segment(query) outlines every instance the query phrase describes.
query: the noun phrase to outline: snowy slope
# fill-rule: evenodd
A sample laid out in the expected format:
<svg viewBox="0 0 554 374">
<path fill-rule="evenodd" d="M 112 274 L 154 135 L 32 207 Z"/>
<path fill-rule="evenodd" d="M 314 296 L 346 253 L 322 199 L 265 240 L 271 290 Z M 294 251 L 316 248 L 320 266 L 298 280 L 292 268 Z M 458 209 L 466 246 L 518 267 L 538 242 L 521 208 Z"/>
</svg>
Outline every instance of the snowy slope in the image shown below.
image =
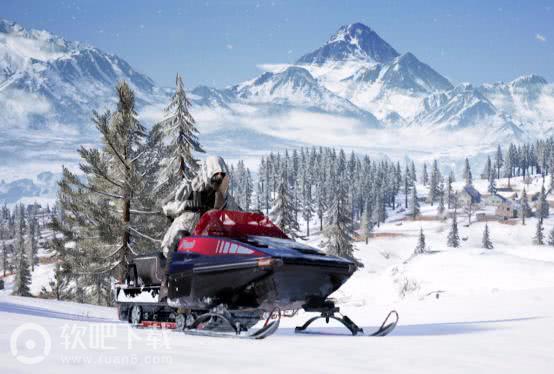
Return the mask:
<svg viewBox="0 0 554 374">
<path fill-rule="evenodd" d="M 0 328 L 0 342 L 7 348 L 15 330 L 26 323 L 33 323 L 45 328 L 52 343 L 50 352 L 40 366 L 26 366 L 16 360 L 9 349 L 0 351 L 0 361 L 10 373 L 28 372 L 38 367 L 48 371 L 63 373 L 108 371 L 141 373 L 181 371 L 267 373 L 299 372 L 318 373 L 352 372 L 417 373 L 549 373 L 554 362 L 554 299 L 550 296 L 554 290 L 554 251 L 550 246 L 539 247 L 531 244 L 535 221 L 531 218 L 524 227 L 517 220 L 508 224 L 489 221 L 494 250 L 479 248 L 484 222 L 465 227 L 466 217 L 458 216 L 462 246 L 456 249 L 445 247 L 448 223 L 435 219 L 436 208 L 424 203 L 422 207 L 423 217 L 415 221 L 403 219 L 402 213 L 389 212 L 390 219 L 376 230 L 368 245 L 356 242 L 357 255 L 365 265 L 334 295 L 343 312 L 355 320 L 368 332 L 375 329 L 388 310 L 395 309 L 400 313 L 400 323 L 391 336 L 384 338 L 351 337 L 336 323 L 315 322 L 311 335 L 294 335 L 293 328 L 311 316 L 303 312 L 291 319 L 284 319 L 277 333 L 264 341 L 249 341 L 196 337 L 156 330 L 129 330 L 127 325 L 116 322 L 116 309 L 60 302 L 0 295 L 0 312 L 3 322 Z M 33 355 L 43 347 L 39 335 L 29 332 L 15 342 L 20 354 Z M 434 253 L 412 257 L 420 227 L 424 230 L 428 247 Z M 526 187 L 532 194 L 540 185 L 539 177 Z M 517 192 L 523 186 L 521 178 L 513 178 L 512 184 Z M 554 215 L 546 220 L 546 231 L 554 226 Z M 486 190 L 486 181 L 478 180 L 475 188 Z M 317 232 L 309 241 L 316 246 L 321 239 Z M 31 338 L 38 346 L 29 348 L 25 343 Z M 423 197 L 426 188 L 417 186 Z"/>
</svg>

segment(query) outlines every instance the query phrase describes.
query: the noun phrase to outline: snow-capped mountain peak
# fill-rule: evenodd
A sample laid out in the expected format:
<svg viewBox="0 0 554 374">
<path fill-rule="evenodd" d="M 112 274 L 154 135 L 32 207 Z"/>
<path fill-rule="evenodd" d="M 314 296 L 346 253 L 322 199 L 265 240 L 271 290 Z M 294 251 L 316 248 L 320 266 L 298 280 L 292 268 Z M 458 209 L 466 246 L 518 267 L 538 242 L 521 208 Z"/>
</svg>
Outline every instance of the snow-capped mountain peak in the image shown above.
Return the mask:
<svg viewBox="0 0 554 374">
<path fill-rule="evenodd" d="M 521 87 L 538 86 L 542 86 L 548 84 L 547 80 L 541 76 L 533 74 L 528 74 L 530 75 L 524 75 L 517 78 L 513 80 L 509 83 L 512 87 Z"/>
<path fill-rule="evenodd" d="M 301 57 L 297 62 L 299 64 L 316 64 L 320 65 L 332 61 L 356 60 L 356 59 L 380 63 L 387 63 L 399 55 L 397 51 L 385 41 L 374 31 L 367 26 L 361 23 L 355 23 L 340 27 L 338 31 L 330 37 L 323 47 Z"/>
</svg>

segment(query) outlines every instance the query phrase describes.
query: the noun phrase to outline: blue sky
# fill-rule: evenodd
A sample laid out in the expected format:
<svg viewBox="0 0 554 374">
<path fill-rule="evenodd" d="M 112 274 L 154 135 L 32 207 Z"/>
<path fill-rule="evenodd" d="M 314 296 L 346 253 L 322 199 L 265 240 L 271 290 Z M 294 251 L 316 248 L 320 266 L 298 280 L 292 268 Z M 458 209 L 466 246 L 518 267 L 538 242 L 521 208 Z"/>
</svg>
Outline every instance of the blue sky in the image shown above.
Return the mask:
<svg viewBox="0 0 554 374">
<path fill-rule="evenodd" d="M 487 81 L 510 80 L 522 74 L 536 73 L 554 82 L 554 1 L 311 1 L 246 1 L 112 1 L 94 0 L 72 1 L 40 1 L 2 0 L 0 16 L 20 23 L 25 27 L 46 29 L 71 40 L 85 41 L 104 50 L 118 55 L 162 85 L 172 86 L 176 71 L 183 73 L 187 87 L 202 84 L 221 87 L 249 79 L 258 74 L 257 64 L 293 62 L 302 55 L 322 45 L 340 25 L 360 21 L 371 27 L 401 53 L 409 51 L 454 82 L 481 83 Z"/>
</svg>

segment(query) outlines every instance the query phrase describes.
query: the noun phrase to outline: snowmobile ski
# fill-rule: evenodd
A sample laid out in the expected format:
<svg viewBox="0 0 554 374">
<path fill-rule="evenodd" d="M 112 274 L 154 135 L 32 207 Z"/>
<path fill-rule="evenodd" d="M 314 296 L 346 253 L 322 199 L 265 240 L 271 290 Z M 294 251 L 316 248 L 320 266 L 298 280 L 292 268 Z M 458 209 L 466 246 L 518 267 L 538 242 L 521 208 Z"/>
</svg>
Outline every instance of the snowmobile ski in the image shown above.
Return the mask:
<svg viewBox="0 0 554 374">
<path fill-rule="evenodd" d="M 249 339 L 260 340 L 265 338 L 273 334 L 278 329 L 280 322 L 279 320 L 275 320 L 266 325 L 254 332 L 249 334 L 240 333 L 238 334 L 235 332 L 228 332 L 208 330 L 186 329 L 183 332 L 188 335 L 198 336 L 217 337 L 231 338 L 244 339 Z"/>
<path fill-rule="evenodd" d="M 238 322 L 234 322 L 231 316 L 227 313 L 211 312 L 200 316 L 188 327 L 182 330 L 185 334 L 199 336 L 222 337 L 245 339 L 263 339 L 273 334 L 279 328 L 281 313 L 277 308 L 270 313 L 265 321 L 263 327 L 249 334 Z M 215 325 L 217 329 L 210 329 Z M 276 315 L 276 319 L 270 320 Z"/>
<path fill-rule="evenodd" d="M 337 316 L 336 314 L 339 313 L 339 308 L 332 306 L 332 307 L 320 310 L 321 314 L 320 316 L 312 317 L 301 326 L 295 327 L 295 333 L 303 333 L 310 334 L 310 332 L 306 330 L 310 324 L 319 319 L 325 319 L 327 324 L 331 319 L 339 322 L 345 326 L 350 331 L 353 336 L 371 336 L 375 337 L 388 335 L 393 331 L 397 324 L 399 319 L 399 316 L 397 312 L 393 310 L 389 312 L 389 313 L 381 325 L 376 331 L 369 335 L 364 334 L 363 329 L 358 326 L 346 315 L 341 315 Z M 325 333 L 321 334 L 325 336 Z"/>
</svg>

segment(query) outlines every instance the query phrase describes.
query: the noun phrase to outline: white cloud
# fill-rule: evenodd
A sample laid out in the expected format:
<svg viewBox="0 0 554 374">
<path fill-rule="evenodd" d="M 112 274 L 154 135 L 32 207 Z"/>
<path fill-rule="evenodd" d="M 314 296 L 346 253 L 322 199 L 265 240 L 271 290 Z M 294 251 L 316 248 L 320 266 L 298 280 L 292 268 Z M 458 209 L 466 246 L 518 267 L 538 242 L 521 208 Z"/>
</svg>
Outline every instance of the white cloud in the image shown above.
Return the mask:
<svg viewBox="0 0 554 374">
<path fill-rule="evenodd" d="M 231 44 L 226 44 L 226 48 L 230 50 L 234 49 L 233 48 L 233 45 Z"/>
<path fill-rule="evenodd" d="M 538 32 L 535 36 L 536 40 L 540 41 L 541 42 L 546 42 L 547 40 L 547 38 L 543 35 L 539 33 Z"/>
</svg>

